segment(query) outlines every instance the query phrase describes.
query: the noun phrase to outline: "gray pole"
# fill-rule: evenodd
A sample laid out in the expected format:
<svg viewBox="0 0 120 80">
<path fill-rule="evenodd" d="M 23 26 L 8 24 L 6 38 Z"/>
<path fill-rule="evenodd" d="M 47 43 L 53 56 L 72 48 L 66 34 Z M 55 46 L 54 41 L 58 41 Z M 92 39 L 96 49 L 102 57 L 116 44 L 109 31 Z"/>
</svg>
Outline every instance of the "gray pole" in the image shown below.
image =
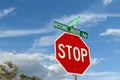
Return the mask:
<svg viewBox="0 0 120 80">
<path fill-rule="evenodd" d="M 73 74 L 73 80 L 77 80 L 77 75 Z"/>
</svg>

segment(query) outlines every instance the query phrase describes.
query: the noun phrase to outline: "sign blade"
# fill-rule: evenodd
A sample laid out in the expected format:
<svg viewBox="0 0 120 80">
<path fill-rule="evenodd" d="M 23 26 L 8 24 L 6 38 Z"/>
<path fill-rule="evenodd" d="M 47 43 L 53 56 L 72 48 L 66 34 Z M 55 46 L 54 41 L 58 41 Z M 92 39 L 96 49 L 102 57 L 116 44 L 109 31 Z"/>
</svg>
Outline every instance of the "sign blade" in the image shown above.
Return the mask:
<svg viewBox="0 0 120 80">
<path fill-rule="evenodd" d="M 66 24 L 68 26 L 73 26 L 77 24 L 80 20 L 80 16 L 77 17 Z"/>
</svg>

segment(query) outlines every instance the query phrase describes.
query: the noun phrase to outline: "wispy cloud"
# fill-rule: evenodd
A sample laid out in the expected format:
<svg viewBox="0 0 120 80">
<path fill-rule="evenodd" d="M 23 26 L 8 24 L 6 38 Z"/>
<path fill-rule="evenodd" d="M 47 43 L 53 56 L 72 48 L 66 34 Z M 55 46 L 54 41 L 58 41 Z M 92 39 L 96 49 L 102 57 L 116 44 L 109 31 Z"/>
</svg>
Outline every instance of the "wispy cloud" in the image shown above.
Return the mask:
<svg viewBox="0 0 120 80">
<path fill-rule="evenodd" d="M 118 37 L 114 37 L 114 41 L 116 42 L 120 42 L 120 37 L 116 36 Z"/>
<path fill-rule="evenodd" d="M 116 72 L 90 72 L 85 75 L 89 76 L 89 80 L 92 80 L 94 79 L 97 80 L 95 79 L 100 80 L 119 80 L 120 78 L 120 73 Z"/>
<path fill-rule="evenodd" d="M 110 35 L 115 36 L 120 36 L 120 29 L 107 29 L 106 31 L 101 33 L 100 36 L 106 36 Z"/>
<path fill-rule="evenodd" d="M 0 31 L 0 38 L 7 37 L 13 37 L 24 36 L 28 35 L 35 34 L 47 33 L 53 31 L 50 29 L 38 29 L 34 30 L 12 30 Z"/>
<path fill-rule="evenodd" d="M 33 44 L 34 47 L 39 47 L 42 46 L 40 47 L 44 46 L 48 46 L 53 45 L 54 41 L 57 37 L 56 35 L 54 36 L 55 35 L 51 36 L 53 35 L 49 36 L 45 36 L 35 40 L 35 42 Z M 56 37 L 55 38 L 55 36 L 56 36 Z"/>
<path fill-rule="evenodd" d="M 8 14 L 12 12 L 16 9 L 15 7 L 12 7 L 5 9 L 1 11 L 0 12 L 0 18 L 2 18 Z"/>
<path fill-rule="evenodd" d="M 28 52 L 41 52 L 46 53 L 46 51 L 50 51 L 50 49 L 54 44 L 54 42 L 61 33 L 62 32 L 56 32 L 55 34 L 51 35 L 44 36 L 36 39 L 34 41 L 32 47 L 31 46 L 28 50 Z"/>
<path fill-rule="evenodd" d="M 103 58 L 92 58 L 91 60 L 91 64 L 94 65 L 98 64 L 99 63 L 105 59 Z"/>
<path fill-rule="evenodd" d="M 103 0 L 103 5 L 107 5 L 113 2 L 111 1 L 113 0 Z"/>
</svg>

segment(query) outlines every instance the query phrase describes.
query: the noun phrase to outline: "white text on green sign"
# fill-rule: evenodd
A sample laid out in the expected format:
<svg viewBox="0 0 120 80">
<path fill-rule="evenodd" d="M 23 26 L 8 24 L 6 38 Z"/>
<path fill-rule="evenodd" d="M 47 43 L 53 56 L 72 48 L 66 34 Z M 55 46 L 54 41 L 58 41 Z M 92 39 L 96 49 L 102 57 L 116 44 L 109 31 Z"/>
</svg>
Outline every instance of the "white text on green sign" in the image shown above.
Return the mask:
<svg viewBox="0 0 120 80">
<path fill-rule="evenodd" d="M 55 21 L 54 23 L 54 27 L 65 31 L 68 32 L 75 34 L 87 39 L 88 37 L 88 33 L 85 32 L 74 28 L 72 28 L 66 25 Z"/>
</svg>

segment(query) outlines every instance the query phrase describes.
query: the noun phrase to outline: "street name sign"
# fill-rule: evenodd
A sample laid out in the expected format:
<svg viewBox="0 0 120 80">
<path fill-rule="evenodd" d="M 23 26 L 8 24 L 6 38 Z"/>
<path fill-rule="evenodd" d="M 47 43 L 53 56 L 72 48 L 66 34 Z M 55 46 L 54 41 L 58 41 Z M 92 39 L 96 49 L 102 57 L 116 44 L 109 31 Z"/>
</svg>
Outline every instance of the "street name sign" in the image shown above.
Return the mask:
<svg viewBox="0 0 120 80">
<path fill-rule="evenodd" d="M 88 37 L 88 33 L 85 32 L 77 29 L 75 28 L 73 28 L 67 25 L 60 23 L 56 21 L 54 21 L 54 27 L 65 31 L 71 33 L 75 34 L 87 39 Z"/>
</svg>

